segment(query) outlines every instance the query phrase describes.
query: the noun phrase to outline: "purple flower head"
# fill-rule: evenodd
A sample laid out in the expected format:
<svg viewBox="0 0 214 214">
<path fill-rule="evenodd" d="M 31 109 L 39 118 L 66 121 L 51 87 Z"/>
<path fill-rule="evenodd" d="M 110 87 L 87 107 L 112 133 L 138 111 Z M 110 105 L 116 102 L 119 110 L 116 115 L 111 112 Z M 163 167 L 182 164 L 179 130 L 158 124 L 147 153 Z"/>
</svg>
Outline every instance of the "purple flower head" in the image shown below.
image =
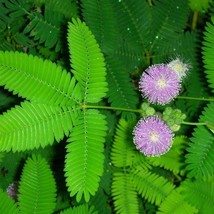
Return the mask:
<svg viewBox="0 0 214 214">
<path fill-rule="evenodd" d="M 9 196 L 15 200 L 16 202 L 17 200 L 18 188 L 18 184 L 19 183 L 15 182 L 11 184 L 10 184 L 7 189 L 7 192 L 8 196 Z"/>
<path fill-rule="evenodd" d="M 159 65 L 154 65 L 149 67 L 143 74 L 141 77 L 139 84 L 140 92 L 141 90 L 143 97 L 148 98 L 149 102 L 154 103 L 162 104 L 163 105 L 169 103 L 172 99 L 178 95 L 181 87 L 180 82 L 180 81 L 177 75 L 169 66 L 162 64 L 157 64 Z"/>
<path fill-rule="evenodd" d="M 172 144 L 173 134 L 173 133 L 170 128 L 166 125 L 164 121 L 162 121 L 159 117 L 155 116 L 151 116 L 144 119 L 142 119 L 138 122 L 133 131 L 134 139 L 133 139 L 137 149 L 145 155 L 148 156 L 159 156 L 167 152 L 170 148 Z"/>
</svg>

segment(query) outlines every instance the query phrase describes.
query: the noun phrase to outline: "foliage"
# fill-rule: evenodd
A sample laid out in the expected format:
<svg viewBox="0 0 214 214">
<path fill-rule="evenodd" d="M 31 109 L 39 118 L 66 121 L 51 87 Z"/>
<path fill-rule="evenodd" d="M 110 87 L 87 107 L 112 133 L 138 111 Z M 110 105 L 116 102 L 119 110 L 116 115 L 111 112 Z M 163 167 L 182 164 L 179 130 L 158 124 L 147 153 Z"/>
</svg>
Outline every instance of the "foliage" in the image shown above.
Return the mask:
<svg viewBox="0 0 214 214">
<path fill-rule="evenodd" d="M 166 199 L 161 205 L 158 212 L 156 212 L 160 214 L 167 213 L 171 213 L 182 214 L 183 212 L 188 213 L 195 214 L 193 213 L 198 213 L 198 210 L 194 207 L 187 203 L 184 198 L 178 191 L 174 190 Z"/>
<path fill-rule="evenodd" d="M 18 213 L 18 210 L 15 203 L 12 198 L 8 198 L 7 194 L 0 189 L 0 194 L 1 200 L 0 205 L 0 209 L 2 213 L 6 212 L 10 214 L 13 214 Z"/>
<path fill-rule="evenodd" d="M 207 10 L 209 7 L 209 3 L 213 2 L 211 1 L 213 0 L 198 1 L 200 0 L 189 0 L 189 4 L 190 8 L 194 11 L 198 11 L 202 12 Z"/>
<path fill-rule="evenodd" d="M 204 178 L 207 179 L 211 176 L 213 175 L 214 171 L 213 160 L 214 162 L 214 157 L 213 153 L 214 149 L 213 141 L 212 128 L 210 130 L 206 128 L 202 127 L 198 127 L 194 130 L 193 135 L 192 139 L 191 137 L 192 142 L 187 150 L 188 150 L 188 154 L 186 155 L 187 169 L 191 171 L 187 174 L 191 177 L 197 177 L 195 178 L 200 179 Z M 200 121 L 205 121 L 212 124 L 214 112 L 213 109 L 214 105 L 211 102 L 205 109 L 202 116 L 200 117 Z"/>
<path fill-rule="evenodd" d="M 186 181 L 182 183 L 183 184 L 179 187 L 181 192 L 181 193 L 184 197 L 191 205 L 195 207 L 203 213 L 211 213 L 212 211 L 211 207 L 212 207 L 214 202 L 213 199 L 214 189 L 213 182 L 212 180 L 207 182 L 203 181 L 197 181 L 199 180 L 194 181 L 186 180 Z"/>
<path fill-rule="evenodd" d="M 20 208 L 21 213 L 28 213 L 32 212 L 41 213 L 52 213 L 55 207 L 56 191 L 56 185 L 51 171 L 45 160 L 38 156 L 38 157 L 33 156 L 32 159 L 28 159 L 24 167 L 19 184 L 18 204 Z"/>
<path fill-rule="evenodd" d="M 0 213 L 107 213 L 212 213 L 213 202 L 214 150 L 213 142 L 214 126 L 214 74 L 214 32 L 213 1 L 139 0 L 82 0 L 78 1 L 68 0 L 0 0 L 0 173 Z M 179 131 L 175 133 L 171 149 L 160 157 L 146 157 L 137 150 L 133 142 L 133 129 L 138 120 L 149 112 L 140 105 L 146 101 L 138 92 L 140 75 L 152 64 L 166 63 L 178 57 L 189 66 L 189 70 L 183 82 L 180 95 L 166 106 L 172 109 L 179 109 L 186 117 Z M 14 199 L 7 196 L 9 186 L 14 183 L 18 184 L 18 196 Z M 162 118 L 165 106 L 146 106 Z M 167 125 L 179 118 L 175 114 L 166 119 Z M 190 125 L 197 125 L 193 129 Z"/>
<path fill-rule="evenodd" d="M 211 18 L 211 23 L 208 23 L 206 27 L 206 31 L 204 33 L 203 52 L 204 58 L 203 56 L 203 61 L 205 65 L 205 73 L 207 77 L 207 79 L 213 92 L 214 85 L 214 81 L 213 72 L 214 68 L 213 66 L 212 59 L 211 55 L 214 48 L 214 41 L 213 37 L 214 33 L 214 17 Z"/>
<path fill-rule="evenodd" d="M 73 208 L 69 208 L 59 213 L 62 214 L 75 214 L 80 213 L 84 214 L 82 213 L 87 214 L 97 214 L 97 212 L 95 212 L 94 213 L 93 208 L 88 208 L 88 206 L 84 204 Z"/>
</svg>

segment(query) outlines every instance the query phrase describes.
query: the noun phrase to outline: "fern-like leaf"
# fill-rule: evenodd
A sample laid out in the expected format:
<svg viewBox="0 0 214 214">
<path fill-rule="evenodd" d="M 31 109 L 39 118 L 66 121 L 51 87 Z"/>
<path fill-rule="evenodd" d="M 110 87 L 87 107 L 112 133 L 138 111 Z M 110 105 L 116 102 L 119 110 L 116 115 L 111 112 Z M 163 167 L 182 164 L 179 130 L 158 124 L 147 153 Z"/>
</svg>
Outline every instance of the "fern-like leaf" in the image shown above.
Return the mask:
<svg viewBox="0 0 214 214">
<path fill-rule="evenodd" d="M 25 214 L 29 213 L 46 214 L 53 213 L 55 207 L 56 195 L 56 186 L 54 178 L 51 170 L 49 166 L 45 160 L 39 156 L 34 156 L 27 160 L 25 165 L 21 176 L 21 180 L 19 184 L 19 189 L 18 202 L 21 213 Z"/>
<path fill-rule="evenodd" d="M 124 173 L 114 173 L 113 176 L 112 188 L 112 192 L 114 203 L 115 210 L 117 214 L 121 213 L 126 214 L 135 213 L 135 214 L 139 213 L 139 206 L 137 197 L 137 193 L 131 180 L 129 175 Z"/>
<path fill-rule="evenodd" d="M 211 23 L 208 23 L 205 29 L 207 30 L 204 33 L 204 39 L 205 41 L 203 43 L 203 61 L 205 65 L 204 64 L 206 76 L 208 80 L 210 87 L 212 90 L 213 93 L 214 91 L 214 66 L 213 62 L 214 58 L 214 17 L 211 18 Z"/>
<path fill-rule="evenodd" d="M 163 202 L 160 206 L 158 211 L 157 214 L 182 214 L 186 213 L 191 214 L 198 213 L 198 210 L 194 207 L 187 203 L 184 197 L 176 190 L 174 190 Z"/>
<path fill-rule="evenodd" d="M 191 64 L 191 68 L 196 69 L 197 69 L 196 63 L 197 65 L 196 59 L 197 55 L 195 53 L 198 47 L 197 45 L 198 40 L 197 36 L 199 36 L 194 32 L 187 32 L 183 34 L 177 34 L 176 36 L 176 40 L 173 39 L 170 43 L 166 40 L 161 41 L 158 45 L 154 47 L 155 49 L 155 53 L 153 57 L 153 63 L 161 63 L 165 62 L 176 55 L 182 57 L 182 60 L 186 60 L 184 61 Z"/>
<path fill-rule="evenodd" d="M 129 123 L 123 119 L 121 119 L 116 130 L 115 138 L 113 144 L 111 154 L 111 160 L 114 166 L 119 167 L 125 167 L 132 166 L 137 163 L 145 161 L 144 157 L 141 153 L 137 151 L 134 145 L 133 140 L 131 137 L 132 135 L 132 131 L 133 127 L 131 127 Z"/>
<path fill-rule="evenodd" d="M 29 36 L 34 38 L 34 40 L 38 40 L 40 44 L 44 44 L 48 49 L 55 49 L 55 52 L 59 52 L 61 50 L 62 46 L 62 40 L 63 38 L 62 33 L 62 29 L 61 29 L 66 20 L 65 18 L 70 19 L 71 19 L 72 16 L 76 17 L 77 15 L 77 9 L 75 1 L 64 0 L 64 1 L 57 0 L 51 1 L 53 0 L 46 0 L 44 6 L 45 6 L 44 13 L 44 14 L 36 12 L 30 11 L 28 11 L 28 17 L 30 21 L 23 31 L 23 33 Z"/>
<path fill-rule="evenodd" d="M 61 34 L 60 26 L 61 22 L 61 18 L 60 15 L 62 14 L 57 13 L 53 16 L 47 15 L 51 13 L 49 12 L 48 14 L 48 8 L 46 8 L 46 12 L 45 16 L 39 13 L 30 13 L 29 17 L 30 21 L 28 25 L 25 28 L 23 32 L 25 35 L 29 34 L 29 36 L 34 38 L 34 39 L 39 41 L 40 44 L 44 43 L 45 46 L 50 49 L 51 48 L 55 47 L 55 51 L 59 51 L 61 47 L 61 38 L 60 40 Z"/>
<path fill-rule="evenodd" d="M 181 173 L 181 172 L 184 167 L 183 155 L 186 142 L 187 142 L 187 140 L 186 138 L 182 136 L 183 137 L 175 137 L 175 139 L 173 141 L 173 145 L 171 149 L 165 155 L 158 157 L 148 157 L 147 159 L 152 165 L 156 166 L 160 166 L 175 173 Z"/>
<path fill-rule="evenodd" d="M 17 18 L 22 16 L 27 13 L 25 12 L 30 9 L 33 5 L 31 1 L 19 0 L 15 0 L 13 1 L 4 1 L 4 4 L 3 4 L 10 17 L 11 17 Z"/>
<path fill-rule="evenodd" d="M 148 65 L 148 59 L 144 56 L 146 56 L 145 51 L 141 46 L 133 46 L 132 44 L 128 43 L 129 44 L 123 43 L 117 48 L 118 49 L 114 48 L 111 54 L 110 51 L 108 54 L 119 61 L 120 61 L 120 65 L 124 65 L 123 66 L 127 72 L 128 73 L 136 74 L 136 73 L 140 72 L 141 68 L 146 68 Z"/>
<path fill-rule="evenodd" d="M 186 0 L 174 1 L 175 0 L 164 1 L 166 0 L 155 1 L 155 5 L 152 12 L 152 21 L 150 37 L 151 44 L 150 49 L 152 49 L 156 48 L 161 45 L 162 41 L 172 41 L 176 39 L 178 34 L 182 32 L 183 31 L 187 21 L 189 13 L 188 12 L 188 4 Z"/>
<path fill-rule="evenodd" d="M 112 106 L 116 107 L 120 107 L 130 109 L 135 109 L 137 105 L 138 101 L 138 97 L 133 84 L 131 83 L 131 79 L 129 76 L 129 74 L 123 64 L 122 64 L 115 58 L 110 56 L 106 58 L 108 68 L 107 79 L 109 86 L 109 90 L 108 94 L 109 100 Z M 131 117 L 129 112 L 127 112 L 123 113 L 124 117 L 127 118 L 133 117 L 133 114 Z"/>
<path fill-rule="evenodd" d="M 163 200 L 171 193 L 174 188 L 174 185 L 169 182 L 163 177 L 149 171 L 139 165 L 131 172 L 133 173 L 133 177 L 132 179 L 135 186 L 139 194 L 140 194 L 151 203 L 155 203 L 156 205 L 160 205 Z"/>
<path fill-rule="evenodd" d="M 1 37 L 3 33 L 7 27 L 7 23 L 8 23 L 10 19 L 9 18 L 7 15 L 7 12 L 4 7 L 4 4 L 1 0 L 0 5 L 0 27 Z M 0 39 L 4 41 L 4 38 L 2 38 Z"/>
<path fill-rule="evenodd" d="M 136 108 L 138 101 L 137 95 L 131 82 L 131 78 L 129 76 L 130 71 L 127 67 L 132 69 L 139 64 L 139 57 L 136 57 L 139 53 L 130 54 L 130 51 L 126 49 L 121 53 L 121 46 L 124 47 L 124 40 L 131 41 L 130 36 L 134 42 L 138 44 L 138 47 L 134 46 L 144 55 L 141 45 L 139 48 L 139 40 L 145 42 L 142 38 L 149 24 L 145 21 L 149 13 L 145 14 L 148 6 L 146 2 L 140 1 L 121 1 L 121 2 L 109 0 L 99 1 L 91 0 L 93 1 L 83 0 L 83 14 L 87 24 L 88 24 L 98 41 L 105 55 L 107 71 L 107 79 L 109 86 L 109 91 L 108 95 L 111 105 L 115 107 L 132 108 Z M 127 112 L 122 115 L 129 118 L 134 116 Z M 128 34 L 126 29 L 129 27 L 132 33 Z M 123 56 L 125 60 L 121 60 Z M 133 25 L 133 31 L 131 30 Z M 130 45 L 131 48 L 134 45 Z"/>
<path fill-rule="evenodd" d="M 15 49 L 14 48 L 11 44 L 12 43 L 10 43 L 4 39 L 3 32 L 0 31 L 1 35 L 2 34 L 0 38 L 0 49 L 3 50 L 7 50 L 11 51 Z"/>
<path fill-rule="evenodd" d="M 214 143 L 212 131 L 211 131 L 206 127 L 200 126 L 195 129 L 193 135 L 191 139 L 192 143 L 191 143 L 189 148 L 187 149 L 188 153 L 186 156 L 187 169 L 189 170 L 189 174 L 187 174 L 191 177 L 194 177 L 198 179 L 200 179 L 204 177 L 207 178 L 210 176 L 214 175 Z M 206 122 L 212 124 L 213 124 L 214 118 L 214 103 L 211 103 L 206 107 L 204 113 L 203 111 L 203 116 L 199 117 L 201 122 Z"/>
<path fill-rule="evenodd" d="M 146 1 L 125 0 L 121 1 L 107 0 L 100 1 L 92 0 L 82 0 L 83 11 L 83 15 L 86 22 L 94 34 L 97 40 L 101 47 L 104 54 L 108 56 L 116 56 L 118 61 L 122 61 L 122 62 L 129 71 L 136 68 L 137 65 L 139 65 L 141 59 L 144 58 L 144 51 L 143 47 L 144 43 L 149 40 L 144 38 L 148 37 L 151 19 L 151 15 L 149 6 Z M 129 47 L 128 49 L 127 44 Z"/>
<path fill-rule="evenodd" d="M 0 213 L 14 214 L 18 214 L 19 212 L 19 211 L 15 202 L 11 197 L 10 199 L 5 191 L 4 193 L 2 189 L 0 189 Z"/>
<path fill-rule="evenodd" d="M 65 1 L 55 0 L 37 1 L 15 0 L 12 1 L 4 1 L 0 7 L 3 8 L 4 13 L 0 15 L 0 29 L 1 29 L 1 17 L 5 23 L 2 27 L 5 27 L 6 24 L 10 26 L 10 30 L 11 38 L 21 46 L 28 46 L 30 50 L 32 45 L 35 46 L 35 43 L 37 43 L 36 49 L 40 49 L 39 44 L 43 46 L 46 51 L 54 51 L 56 55 L 62 48 L 63 31 L 62 26 L 66 25 L 67 19 L 71 19 L 72 16 L 77 17 L 77 6 L 75 1 L 63 0 Z"/>
<path fill-rule="evenodd" d="M 64 21 L 64 17 L 70 20 L 72 16 L 73 17 L 77 17 L 78 10 L 77 7 L 77 2 L 74 0 L 62 0 L 64 1 L 58 0 L 53 0 L 55 1 L 50 0 L 46 0 L 45 3 L 46 8 L 45 9 L 45 16 L 46 20 L 53 23 L 57 23 L 57 27 L 58 25 L 59 27 L 60 21 Z M 55 21 L 53 21 L 53 12 L 54 13 L 59 16 L 56 18 L 55 16 Z"/>
<path fill-rule="evenodd" d="M 125 40 L 125 42 L 129 43 L 133 46 L 137 47 L 141 46 L 141 48 L 145 50 L 145 47 L 149 44 L 145 44 L 148 40 L 148 35 L 150 31 L 151 21 L 151 13 L 149 5 L 146 1 L 142 1 L 128 0 L 117 1 L 111 0 L 111 3 L 115 11 L 115 14 L 119 30 L 121 34 L 120 36 Z"/>
<path fill-rule="evenodd" d="M 189 1 L 189 5 L 192 10 L 195 11 L 203 12 L 203 13 L 208 9 L 210 5 L 209 4 L 214 0 L 202 0 L 204 1 L 198 0 L 187 0 Z"/>
<path fill-rule="evenodd" d="M 63 137 L 68 135 L 78 114 L 78 109 L 68 108 L 64 107 L 52 106 L 41 104 L 33 104 L 28 102 L 24 102 L 21 106 L 17 106 L 0 116 L 0 151 L 10 151 L 12 148 L 12 151 L 22 151 L 30 149 L 38 148 L 39 146 L 44 147 L 49 144 L 53 144 L 55 138 L 58 143 Z"/>
<path fill-rule="evenodd" d="M 99 212 L 97 213 L 107 214 L 111 214 L 112 212 L 111 207 L 109 203 L 109 195 L 107 195 L 105 191 L 101 188 L 99 188 L 99 189 L 96 193 L 94 197 L 92 197 L 90 201 L 90 205 L 96 206 L 95 207 L 95 209 Z M 105 179 L 104 175 L 102 178 L 104 177 L 103 181 Z"/>
<path fill-rule="evenodd" d="M 204 214 L 213 213 L 214 201 L 214 183 L 212 182 L 199 181 L 197 180 L 193 182 L 189 180 L 183 182 L 181 186 L 179 188 L 183 197 L 185 198 L 185 200 L 198 209 L 200 214 L 201 213 Z"/>
<path fill-rule="evenodd" d="M 83 0 L 81 1 L 83 10 L 82 9 L 84 19 L 87 25 L 93 33 L 102 50 L 103 54 L 108 54 L 110 50 L 111 50 L 118 46 L 119 36 L 118 28 L 116 22 L 112 5 L 111 0 L 104 0 L 100 1 L 94 0 Z"/>
<path fill-rule="evenodd" d="M 88 110 L 82 112 L 75 126 L 72 130 L 72 132 L 68 141 L 70 142 L 67 147 L 67 152 L 65 164 L 65 172 L 67 185 L 71 196 L 77 194 L 76 198 L 79 202 L 81 199 L 84 195 L 85 200 L 89 202 L 90 195 L 94 195 L 97 190 L 99 185 L 100 177 L 103 173 L 103 169 L 104 157 L 103 153 L 104 151 L 104 144 L 107 127 L 106 124 L 105 117 L 96 110 Z"/>
<path fill-rule="evenodd" d="M 89 208 L 87 204 L 85 204 L 71 208 L 69 208 L 60 212 L 60 214 L 98 214 L 98 212 L 94 211 L 94 208 L 92 207 Z"/>
<path fill-rule="evenodd" d="M 0 85 L 3 86 L 10 91 L 13 91 L 13 93 L 36 102 L 51 104 L 56 104 L 62 106 L 66 105 L 70 105 L 78 103 L 81 99 L 81 94 L 79 85 L 78 85 L 73 77 L 72 80 L 70 74 L 68 73 L 60 67 L 50 61 L 41 59 L 33 56 L 22 53 L 14 52 L 0 52 Z"/>
<path fill-rule="evenodd" d="M 138 102 L 137 94 L 135 93 L 134 88 L 129 77 L 129 73 L 139 65 L 139 52 L 131 54 L 130 48 L 122 49 L 124 46 L 124 41 L 128 37 L 131 42 L 129 36 L 132 36 L 132 41 L 136 42 L 136 37 L 140 36 L 141 38 L 145 35 L 143 29 L 145 30 L 149 24 L 144 20 L 148 20 L 146 14 L 147 3 L 140 1 L 121 1 L 121 2 L 109 0 L 100 1 L 90 0 L 82 0 L 83 10 L 83 15 L 86 22 L 94 34 L 101 47 L 103 52 L 105 55 L 107 71 L 107 79 L 109 87 L 109 91 L 108 95 L 110 103 L 115 107 L 135 108 Z M 140 50 L 140 53 L 144 56 L 142 49 L 137 40 L 138 47 L 132 45 L 128 45 L 134 50 Z M 129 34 L 127 34 L 126 26 L 132 27 L 133 21 L 135 25 L 134 25 L 133 29 L 138 31 L 133 31 Z M 134 117 L 129 113 L 125 112 L 122 116 L 129 117 Z M 130 13 L 124 11 L 126 8 Z M 122 4 L 124 8 L 120 8 Z"/>
<path fill-rule="evenodd" d="M 104 58 L 96 41 L 94 36 L 86 25 L 78 19 L 77 21 L 73 19 L 73 23 L 69 23 L 69 27 L 68 38 L 69 48 L 71 56 L 71 63 L 72 71 L 75 77 L 81 85 L 83 93 L 84 100 L 85 102 L 94 103 L 98 102 L 105 96 L 108 89 L 106 79 L 106 70 L 105 65 Z"/>
</svg>

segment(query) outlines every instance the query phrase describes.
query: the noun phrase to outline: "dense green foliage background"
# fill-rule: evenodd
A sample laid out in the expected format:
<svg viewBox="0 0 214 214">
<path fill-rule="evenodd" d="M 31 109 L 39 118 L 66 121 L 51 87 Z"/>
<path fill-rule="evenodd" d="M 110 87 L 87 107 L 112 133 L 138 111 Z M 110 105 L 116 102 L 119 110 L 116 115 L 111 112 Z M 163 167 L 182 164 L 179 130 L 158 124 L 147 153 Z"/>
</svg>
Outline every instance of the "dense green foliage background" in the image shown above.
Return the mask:
<svg viewBox="0 0 214 214">
<path fill-rule="evenodd" d="M 0 0 L 0 173 L 0 213 L 103 213 L 189 213 L 213 213 L 214 201 L 214 96 L 214 1 L 184 0 L 84 0 L 77 1 L 67 0 Z M 147 67 L 153 64 L 168 62 L 176 57 L 180 58 L 191 66 L 184 81 L 180 96 L 166 106 L 181 110 L 185 114 L 187 122 L 202 122 L 207 125 L 195 126 L 182 125 L 174 137 L 172 149 L 162 157 L 146 157 L 135 148 L 132 138 L 132 130 L 138 119 L 142 116 L 139 109 L 144 101 L 138 90 L 138 82 L 141 75 Z M 18 195 L 14 199 L 7 197 L 7 189 L 13 182 L 18 186 Z M 154 106 L 158 112 L 164 111 L 165 106 Z"/>
</svg>

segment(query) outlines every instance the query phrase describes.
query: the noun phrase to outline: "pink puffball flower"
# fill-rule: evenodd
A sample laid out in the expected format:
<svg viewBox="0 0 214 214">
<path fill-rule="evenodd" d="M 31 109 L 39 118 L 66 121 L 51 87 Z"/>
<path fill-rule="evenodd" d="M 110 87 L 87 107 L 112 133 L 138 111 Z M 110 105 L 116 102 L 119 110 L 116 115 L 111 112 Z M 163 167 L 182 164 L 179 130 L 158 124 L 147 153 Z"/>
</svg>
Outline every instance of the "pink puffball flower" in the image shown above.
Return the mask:
<svg viewBox="0 0 214 214">
<path fill-rule="evenodd" d="M 140 91 L 142 92 L 142 96 L 146 98 L 152 103 L 157 103 L 163 105 L 169 103 L 172 99 L 178 95 L 181 88 L 180 80 L 179 79 L 176 73 L 168 66 L 164 64 L 156 64 L 158 65 L 153 65 L 148 68 L 142 75 L 140 79 L 139 86 Z"/>
<path fill-rule="evenodd" d="M 18 184 L 19 183 L 15 182 L 11 184 L 10 184 L 7 189 L 7 192 L 8 196 L 12 198 L 16 201 L 17 201 L 18 189 Z"/>
<path fill-rule="evenodd" d="M 158 156 L 162 155 L 168 151 L 171 147 L 174 134 L 173 133 L 167 124 L 157 116 L 151 116 L 146 118 L 139 120 L 133 131 L 134 138 L 133 139 L 134 143 L 136 146 L 136 148 L 146 156 Z"/>
</svg>

